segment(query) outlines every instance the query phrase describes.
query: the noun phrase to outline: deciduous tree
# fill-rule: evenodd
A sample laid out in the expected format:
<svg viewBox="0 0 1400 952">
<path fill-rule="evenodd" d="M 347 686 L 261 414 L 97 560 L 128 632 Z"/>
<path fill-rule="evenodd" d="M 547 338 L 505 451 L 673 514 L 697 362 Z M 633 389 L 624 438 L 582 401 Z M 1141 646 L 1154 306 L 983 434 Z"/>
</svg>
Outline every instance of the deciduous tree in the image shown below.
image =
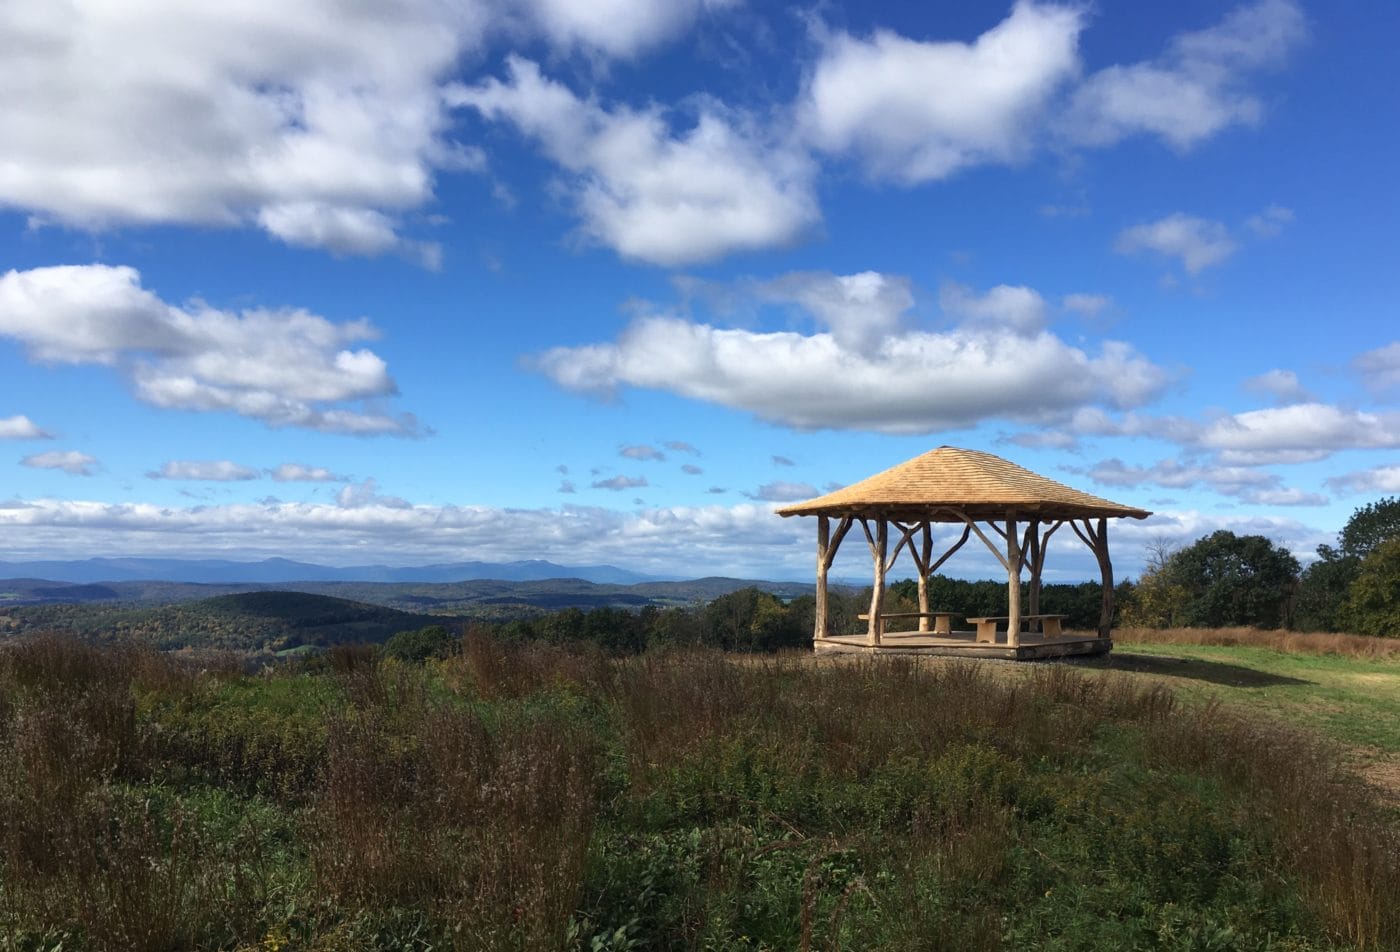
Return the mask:
<svg viewBox="0 0 1400 952">
<path fill-rule="evenodd" d="M 1168 584 L 1180 586 L 1185 598 L 1179 617 L 1179 622 L 1190 626 L 1209 627 L 1248 625 L 1270 628 L 1282 626 L 1288 619 L 1290 603 L 1296 587 L 1299 564 L 1291 553 L 1261 535 L 1238 536 L 1227 530 L 1220 530 L 1171 555 L 1164 574 Z"/>
<path fill-rule="evenodd" d="M 1351 628 L 1358 633 L 1377 636 L 1400 637 L 1400 535 L 1396 535 L 1374 546 L 1361 562 L 1355 578 L 1349 588 L 1346 609 Z"/>
</svg>

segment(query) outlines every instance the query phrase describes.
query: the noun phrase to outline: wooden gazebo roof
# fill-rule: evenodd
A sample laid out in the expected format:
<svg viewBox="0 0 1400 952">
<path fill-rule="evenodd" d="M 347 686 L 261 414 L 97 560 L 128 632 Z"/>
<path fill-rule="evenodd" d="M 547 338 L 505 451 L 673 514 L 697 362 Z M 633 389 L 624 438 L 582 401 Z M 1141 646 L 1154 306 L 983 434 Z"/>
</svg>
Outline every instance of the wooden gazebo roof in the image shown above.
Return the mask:
<svg viewBox="0 0 1400 952">
<path fill-rule="evenodd" d="M 1032 518 L 1081 519 L 1096 517 L 1147 518 L 1151 512 L 1113 502 L 1066 486 L 989 453 L 943 446 L 832 493 L 777 509 L 779 516 L 810 515 L 916 515 L 923 520 L 956 522 L 969 518 L 1000 517 L 1013 510 Z"/>
</svg>

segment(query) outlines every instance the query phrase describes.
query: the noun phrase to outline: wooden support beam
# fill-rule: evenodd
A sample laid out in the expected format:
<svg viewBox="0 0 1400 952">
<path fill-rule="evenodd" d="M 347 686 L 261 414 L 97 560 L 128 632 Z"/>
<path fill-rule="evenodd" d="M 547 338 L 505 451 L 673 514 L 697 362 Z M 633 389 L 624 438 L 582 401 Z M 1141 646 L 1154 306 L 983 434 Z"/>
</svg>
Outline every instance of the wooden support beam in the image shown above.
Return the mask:
<svg viewBox="0 0 1400 952">
<path fill-rule="evenodd" d="M 853 520 L 848 516 L 839 519 L 835 532 L 831 532 L 829 516 L 821 515 L 818 522 L 818 539 L 815 617 L 814 626 L 814 641 L 821 641 L 829 636 L 829 609 L 828 574 L 840 545 L 851 526 Z"/>
<path fill-rule="evenodd" d="M 1029 568 L 1030 580 L 1028 588 L 1028 615 L 1033 616 L 1040 615 L 1040 570 L 1042 562 L 1040 552 L 1039 519 L 1032 519 L 1027 526 L 1022 541 L 1022 562 Z M 1029 622 L 1029 628 L 1034 631 L 1041 626 L 1038 619 Z"/>
<path fill-rule="evenodd" d="M 951 546 L 947 551 L 928 567 L 927 573 L 931 575 L 966 543 L 970 537 L 972 532 L 973 526 L 970 524 L 964 526 L 964 530 L 958 541 Z"/>
<path fill-rule="evenodd" d="M 817 568 L 816 572 L 814 642 L 822 641 L 827 637 L 828 615 L 828 599 L 827 578 L 828 568 L 827 551 L 830 546 L 830 518 L 821 514 L 818 518 L 817 547 Z"/>
<path fill-rule="evenodd" d="M 1031 575 L 1029 590 L 1029 608 L 1032 615 L 1040 614 L 1040 597 L 1042 593 L 1042 582 L 1043 568 L 1046 560 L 1049 538 L 1065 523 L 1061 520 L 1055 522 L 1041 534 L 1029 533 L 1033 550 L 1028 560 L 1028 565 Z M 1039 520 L 1032 524 L 1038 531 Z"/>
<path fill-rule="evenodd" d="M 970 531 L 976 534 L 1003 566 L 1010 571 L 1010 566 L 1007 562 L 998 545 L 994 544 L 975 522 L 962 511 L 954 509 L 943 509 L 939 512 L 946 512 L 963 521 Z M 1005 537 L 1005 532 L 992 521 L 987 524 L 1000 535 Z M 949 555 L 963 544 L 963 539 L 947 554 Z M 938 565 L 942 564 L 943 559 L 940 559 Z"/>
<path fill-rule="evenodd" d="M 874 577 L 869 615 L 867 636 L 868 644 L 872 646 L 880 646 L 883 623 L 880 616 L 882 611 L 887 564 L 886 560 L 888 551 L 888 521 L 882 517 L 876 520 L 876 532 L 872 535 L 868 521 L 862 518 L 861 523 L 871 550 L 874 567 Z"/>
<path fill-rule="evenodd" d="M 922 534 L 920 547 L 915 556 L 918 573 L 917 588 L 919 617 L 918 630 L 922 633 L 930 632 L 929 601 L 928 586 L 930 570 L 929 566 L 932 555 L 932 532 L 930 523 L 926 521 L 921 524 Z"/>
<path fill-rule="evenodd" d="M 849 516 L 844 516 L 839 520 L 836 530 L 832 535 L 826 558 L 826 565 L 829 571 L 841 543 L 847 534 L 853 523 L 853 518 Z"/>
<path fill-rule="evenodd" d="M 1101 612 L 1098 632 L 1100 638 L 1107 639 L 1111 637 L 1114 596 L 1114 576 L 1108 548 L 1107 518 L 1100 518 L 1098 524 L 1097 540 L 1098 544 L 1095 553 L 1100 565 L 1102 582 L 1102 595 Z"/>
<path fill-rule="evenodd" d="M 1007 545 L 1005 560 L 1008 568 L 1008 617 L 1007 644 L 1011 647 L 1018 647 L 1022 617 L 1021 588 L 1021 573 L 1024 559 L 1015 511 L 1007 512 L 1006 532 L 1002 533 Z"/>
<path fill-rule="evenodd" d="M 1093 551 L 1100 568 L 1102 589 L 1101 610 L 1098 630 L 1099 638 L 1111 638 L 1112 617 L 1114 596 L 1113 592 L 1114 578 L 1108 547 L 1107 518 L 1099 518 L 1095 527 L 1088 519 L 1083 520 L 1082 525 L 1077 520 L 1070 523 L 1077 536 Z"/>
</svg>

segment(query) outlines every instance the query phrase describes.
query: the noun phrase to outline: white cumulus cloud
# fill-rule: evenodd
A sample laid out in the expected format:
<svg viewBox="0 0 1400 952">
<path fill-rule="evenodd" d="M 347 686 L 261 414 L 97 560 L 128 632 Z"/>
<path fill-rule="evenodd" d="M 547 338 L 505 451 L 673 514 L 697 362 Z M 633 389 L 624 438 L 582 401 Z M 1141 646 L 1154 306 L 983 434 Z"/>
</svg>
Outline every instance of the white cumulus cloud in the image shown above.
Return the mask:
<svg viewBox="0 0 1400 952">
<path fill-rule="evenodd" d="M 762 122 L 714 102 L 702 103 L 693 126 L 676 134 L 660 108 L 605 107 L 593 99 L 581 99 L 565 86 L 543 76 L 537 64 L 512 55 L 507 62 L 507 81 L 491 78 L 472 86 L 454 86 L 446 95 L 453 105 L 473 108 L 488 119 L 508 121 L 533 140 L 567 173 L 567 186 L 581 220 L 581 236 L 615 250 L 623 258 L 666 266 L 706 261 L 739 251 L 792 243 L 821 219 L 813 191 L 811 163 L 804 155 L 770 139 Z"/>
<path fill-rule="evenodd" d="M 439 506 L 387 504 L 372 493 L 348 504 L 276 502 L 176 507 L 135 501 L 119 503 L 52 499 L 0 502 L 0 531 L 13 558 L 85 557 L 139 552 L 180 557 L 260 559 L 273 555 L 340 565 L 375 563 L 410 564 L 478 559 L 488 561 L 547 559 L 567 564 L 611 563 L 664 574 L 810 577 L 811 522 L 774 516 L 771 505 L 748 502 L 733 506 L 671 507 L 624 512 L 598 507 L 570 506 L 534 509 L 499 509 L 481 506 Z M 868 554 L 863 546 L 851 547 L 852 567 L 864 576 L 869 570 Z M 685 565 L 676 564 L 676 538 L 686 539 Z"/>
<path fill-rule="evenodd" d="M 37 425 L 28 417 L 24 415 L 17 415 L 0 419 L 0 439 L 52 439 L 52 435 Z"/>
<path fill-rule="evenodd" d="M 1296 0 L 1260 0 L 1236 8 L 1214 25 L 1172 37 L 1159 57 L 1111 66 L 1086 74 L 1078 45 L 1091 17 L 1085 5 L 1018 0 L 1004 19 L 971 41 L 919 39 L 880 29 L 863 38 L 838 29 L 819 28 L 820 52 L 794 108 L 799 132 L 817 151 L 854 158 L 870 177 L 909 185 L 943 179 L 967 167 L 1020 161 L 1045 147 L 1105 147 L 1137 134 L 1155 135 L 1176 149 L 1186 149 L 1233 125 L 1258 123 L 1264 106 L 1250 84 L 1258 72 L 1283 64 L 1307 36 L 1305 20 Z M 1258 216 L 1264 231 L 1277 230 L 1285 221 L 1271 209 Z"/>
<path fill-rule="evenodd" d="M 1200 446 L 1219 451 L 1223 461 L 1251 464 L 1322 459 L 1334 452 L 1345 449 L 1400 448 L 1400 413 L 1381 414 L 1347 409 L 1320 403 L 1303 403 L 1286 406 L 1247 411 L 1220 418 L 1205 426 L 1198 437 Z"/>
<path fill-rule="evenodd" d="M 317 467 L 296 463 L 283 463 L 268 472 L 270 476 L 275 482 L 341 482 L 344 478 L 323 467 Z"/>
<path fill-rule="evenodd" d="M 1112 298 L 1106 295 L 1079 292 L 1065 295 L 1061 303 L 1063 309 L 1088 318 L 1095 318 L 1107 311 L 1113 304 Z"/>
<path fill-rule="evenodd" d="M 1281 233 L 1285 227 L 1293 221 L 1295 215 L 1291 209 L 1277 205 L 1270 205 L 1260 212 L 1249 217 L 1246 221 L 1246 227 L 1258 237 L 1263 238 L 1270 238 L 1275 237 Z"/>
<path fill-rule="evenodd" d="M 1174 460 L 1162 460 L 1150 466 L 1130 466 L 1115 458 L 1103 461 L 1083 472 L 1097 483 L 1112 486 L 1130 486 L 1153 485 L 1175 489 L 1182 489 L 1203 486 L 1248 503 L 1263 505 L 1306 506 L 1325 505 L 1328 501 L 1325 496 L 1284 485 L 1280 476 L 1249 466 L 1206 463 L 1192 464 Z"/>
<path fill-rule="evenodd" d="M 187 223 L 230 227 L 254 222 L 279 239 L 351 254 L 374 254 L 405 245 L 398 232 L 402 214 L 430 200 L 436 170 L 480 163 L 479 155 L 448 141 L 440 85 L 461 54 L 478 45 L 489 23 L 487 4 L 471 1 L 448 4 L 419 0 L 390 4 L 326 0 L 199 3 L 14 0 L 0 6 L 0 140 L 6 143 L 6 161 L 0 164 L 0 204 L 31 212 L 37 220 L 94 228 L 131 223 Z"/>
<path fill-rule="evenodd" d="M 1306 21 L 1295 0 L 1261 0 L 1235 9 L 1215 26 L 1174 36 L 1161 56 L 1149 61 L 1108 67 L 1089 75 L 1075 91 L 1070 105 L 1060 124 L 1064 135 L 1075 143 L 1103 146 L 1140 133 L 1157 136 L 1178 149 L 1186 149 L 1232 125 L 1257 123 L 1263 114 L 1263 102 L 1249 89 L 1248 78 L 1257 71 L 1281 64 L 1306 36 Z"/>
<path fill-rule="evenodd" d="M 592 488 L 614 491 L 623 491 L 628 489 L 639 488 L 648 486 L 648 480 L 643 476 L 631 477 L 624 475 L 618 475 L 610 478 L 597 480 L 592 483 Z"/>
<path fill-rule="evenodd" d="M 376 480 L 369 478 L 360 483 L 346 485 L 337 493 L 336 504 L 340 509 L 363 510 L 409 510 L 413 508 L 412 504 L 403 498 L 379 493 Z"/>
<path fill-rule="evenodd" d="M 1400 492 L 1400 465 L 1374 467 L 1367 470 L 1348 473 L 1327 479 L 1326 484 L 1336 492 L 1354 494 L 1370 492 Z"/>
<path fill-rule="evenodd" d="M 665 454 L 652 445 L 624 445 L 619 450 L 619 455 L 624 458 L 642 461 L 665 461 Z"/>
<path fill-rule="evenodd" d="M 77 451 L 49 451 L 24 457 L 20 464 L 30 468 L 62 470 L 70 475 L 91 476 L 96 473 L 97 461 L 93 456 Z"/>
<path fill-rule="evenodd" d="M 148 478 L 157 479 L 206 481 L 247 481 L 259 478 L 258 470 L 226 460 L 201 461 L 197 460 L 173 460 L 165 462 L 159 470 L 147 473 Z"/>
<path fill-rule="evenodd" d="M 10 271 L 0 277 L 0 335 L 22 343 L 33 360 L 44 363 L 96 364 L 118 368 L 128 379 L 138 400 L 163 408 L 237 413 L 275 427 L 292 426 L 339 433 L 413 435 L 420 429 L 411 415 L 390 415 L 336 405 L 351 401 L 377 400 L 397 393 L 384 361 L 368 349 L 351 347 L 378 334 L 366 319 L 336 323 L 301 309 L 225 311 L 197 302 L 181 306 L 170 305 L 142 286 L 136 269 L 95 264 Z"/>
<path fill-rule="evenodd" d="M 1363 383 L 1370 389 L 1377 392 L 1386 391 L 1400 387 L 1400 341 L 1395 341 L 1384 346 L 1367 352 L 1357 357 L 1353 363 L 1362 376 Z"/>
<path fill-rule="evenodd" d="M 1179 260 L 1188 273 L 1195 275 L 1205 268 L 1226 261 L 1238 248 L 1224 224 L 1181 213 L 1175 213 L 1159 220 L 1130 227 L 1121 232 L 1114 248 L 1120 253 L 1131 254 L 1145 250 Z"/>
<path fill-rule="evenodd" d="M 1295 372 L 1276 368 L 1246 380 L 1243 385 L 1247 391 L 1271 395 L 1281 404 L 1311 402 L 1314 398 L 1301 384 Z"/>
<path fill-rule="evenodd" d="M 773 502 L 790 502 L 810 499 L 820 495 L 816 487 L 808 483 L 800 482 L 774 481 L 760 486 L 752 493 L 744 493 L 750 498 L 762 501 Z"/>
<path fill-rule="evenodd" d="M 1095 405 L 1126 409 L 1151 400 L 1168 382 L 1167 374 L 1125 343 L 1106 340 L 1095 354 L 1069 344 L 1047 331 L 1032 332 L 974 320 L 940 333 L 913 328 L 887 334 L 876 349 L 864 351 L 842 343 L 833 330 L 810 333 L 726 328 L 666 314 L 639 316 L 614 342 L 551 349 L 535 357 L 535 365 L 564 388 L 606 396 L 625 386 L 660 390 L 753 413 L 762 419 L 801 429 L 864 429 L 895 433 L 922 433 L 967 427 L 992 418 L 1038 423 L 1066 419 L 1081 407 Z M 816 278 L 818 287 L 830 287 L 828 278 Z"/>
<path fill-rule="evenodd" d="M 526 0 L 522 4 L 541 31 L 559 48 L 580 47 L 620 57 L 632 56 L 678 34 L 703 12 L 736 5 L 739 0 Z"/>
<path fill-rule="evenodd" d="M 1026 125 L 1078 68 L 1077 43 L 1085 20 L 1081 8 L 1021 0 L 1007 18 L 971 42 L 914 40 L 883 29 L 864 39 L 839 31 L 829 34 L 802 96 L 799 109 L 805 134 L 820 150 L 854 156 L 871 176 L 911 184 L 944 178 L 971 164 L 1013 161 L 1027 154 L 1033 142 L 1026 136 Z"/>
<path fill-rule="evenodd" d="M 905 278 L 867 271 L 849 275 L 837 275 L 820 272 L 791 273 L 765 283 L 759 289 L 760 295 L 775 301 L 786 301 L 797 304 L 830 330 L 832 335 L 842 346 L 864 353 L 878 350 L 884 340 L 897 330 L 904 316 L 914 301 L 909 281 Z"/>
<path fill-rule="evenodd" d="M 140 552 L 176 557 L 259 559 L 274 556 L 341 565 L 380 563 L 404 565 L 472 559 L 503 561 L 538 558 L 569 564 L 609 563 L 661 574 L 810 579 L 814 520 L 776 517 L 771 503 L 747 502 L 732 506 L 664 507 L 625 512 L 598 507 L 571 506 L 533 509 L 499 509 L 481 506 L 386 505 L 369 499 L 356 506 L 269 501 L 261 504 L 200 505 L 183 508 L 147 503 L 43 499 L 0 503 L 0 532 L 14 558 L 86 557 Z M 1154 514 L 1148 521 L 1118 520 L 1112 529 L 1115 567 L 1127 577 L 1140 571 L 1145 547 L 1158 537 L 1184 545 L 1219 528 L 1270 536 L 1304 559 L 1321 543 L 1332 541 L 1333 528 L 1325 532 L 1279 516 L 1248 516 L 1178 510 Z M 1050 550 L 1049 577 L 1071 581 L 1098 577 L 1092 555 L 1078 541 L 1057 537 Z M 872 567 L 866 545 L 848 538 L 833 570 L 840 578 L 868 578 Z M 958 570 L 993 578 L 1000 568 L 980 546 L 966 549 L 957 559 Z M 676 538 L 685 538 L 684 565 L 677 565 Z M 895 573 L 913 572 L 906 555 L 895 568 Z"/>
<path fill-rule="evenodd" d="M 1042 296 L 1033 289 L 1023 286 L 998 285 L 981 294 L 966 286 L 953 282 L 946 282 L 940 290 L 940 305 L 945 314 L 967 324 L 1008 329 L 1017 333 L 1032 335 L 1040 331 L 1047 322 L 1048 305 Z"/>
</svg>

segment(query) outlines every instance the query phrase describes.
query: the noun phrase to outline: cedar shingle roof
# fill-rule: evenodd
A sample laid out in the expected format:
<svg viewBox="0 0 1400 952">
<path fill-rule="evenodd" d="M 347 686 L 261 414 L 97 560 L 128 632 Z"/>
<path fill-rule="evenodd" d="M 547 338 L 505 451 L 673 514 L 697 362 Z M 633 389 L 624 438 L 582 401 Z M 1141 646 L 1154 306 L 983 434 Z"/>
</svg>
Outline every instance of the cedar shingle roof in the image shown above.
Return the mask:
<svg viewBox="0 0 1400 952">
<path fill-rule="evenodd" d="M 1063 485 L 989 453 L 943 446 L 830 494 L 777 509 L 778 515 L 846 515 L 883 513 L 930 518 L 936 521 L 958 521 L 955 515 L 928 512 L 941 506 L 956 509 L 971 517 L 1002 516 L 1011 508 L 1023 515 L 1058 518 L 1117 517 L 1147 518 L 1150 512 L 1103 499 Z"/>
</svg>

